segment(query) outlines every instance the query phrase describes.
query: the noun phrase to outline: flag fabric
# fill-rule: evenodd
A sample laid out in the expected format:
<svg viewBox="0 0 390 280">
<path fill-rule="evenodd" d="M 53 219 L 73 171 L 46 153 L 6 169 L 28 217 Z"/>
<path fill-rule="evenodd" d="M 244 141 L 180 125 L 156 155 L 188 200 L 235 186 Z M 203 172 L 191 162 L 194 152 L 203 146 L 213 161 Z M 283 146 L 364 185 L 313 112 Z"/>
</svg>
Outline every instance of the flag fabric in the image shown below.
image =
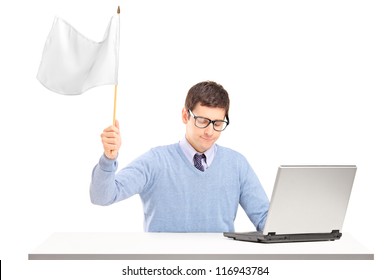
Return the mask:
<svg viewBox="0 0 390 280">
<path fill-rule="evenodd" d="M 107 27 L 103 40 L 98 42 L 89 39 L 80 33 L 63 19 L 55 17 L 52 28 L 47 38 L 43 52 L 37 78 L 45 87 L 54 92 L 66 95 L 75 95 L 80 94 L 94 87 L 109 84 L 117 85 L 118 81 L 119 45 L 119 31 L 120 27 L 119 14 L 115 14 L 111 19 Z"/>
</svg>

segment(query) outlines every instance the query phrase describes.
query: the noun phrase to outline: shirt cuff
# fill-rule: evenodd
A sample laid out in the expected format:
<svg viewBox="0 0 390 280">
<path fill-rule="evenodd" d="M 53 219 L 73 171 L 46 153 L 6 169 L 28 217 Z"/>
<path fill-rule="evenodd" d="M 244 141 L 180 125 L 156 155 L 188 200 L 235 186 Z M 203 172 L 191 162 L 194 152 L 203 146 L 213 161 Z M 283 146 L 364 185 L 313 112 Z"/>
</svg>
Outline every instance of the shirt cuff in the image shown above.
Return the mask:
<svg viewBox="0 0 390 280">
<path fill-rule="evenodd" d="M 101 170 L 108 172 L 115 172 L 117 169 L 118 164 L 116 159 L 110 159 L 103 154 L 100 159 L 99 162 L 99 166 Z"/>
</svg>

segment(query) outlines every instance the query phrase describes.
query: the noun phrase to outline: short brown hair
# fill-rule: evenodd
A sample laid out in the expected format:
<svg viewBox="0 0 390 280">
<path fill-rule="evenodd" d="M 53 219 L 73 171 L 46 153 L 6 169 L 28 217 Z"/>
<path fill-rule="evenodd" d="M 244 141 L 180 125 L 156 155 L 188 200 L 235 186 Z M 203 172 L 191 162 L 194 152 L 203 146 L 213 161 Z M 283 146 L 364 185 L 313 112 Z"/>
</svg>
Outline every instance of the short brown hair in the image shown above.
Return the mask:
<svg viewBox="0 0 390 280">
<path fill-rule="evenodd" d="M 225 115 L 228 120 L 228 115 L 230 103 L 229 97 L 227 91 L 223 87 L 223 86 L 215 82 L 211 81 L 200 82 L 200 83 L 196 84 L 189 89 L 185 102 L 185 106 L 187 110 L 193 110 L 198 103 L 202 106 L 217 108 L 221 108 L 225 109 Z"/>
</svg>

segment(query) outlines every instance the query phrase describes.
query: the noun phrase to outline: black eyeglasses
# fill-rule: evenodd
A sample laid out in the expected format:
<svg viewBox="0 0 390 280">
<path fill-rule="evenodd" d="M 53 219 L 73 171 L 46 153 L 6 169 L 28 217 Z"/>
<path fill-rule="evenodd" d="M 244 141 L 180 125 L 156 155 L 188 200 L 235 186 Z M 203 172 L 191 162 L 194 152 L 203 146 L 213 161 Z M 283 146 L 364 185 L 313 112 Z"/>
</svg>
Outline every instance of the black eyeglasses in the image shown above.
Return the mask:
<svg viewBox="0 0 390 280">
<path fill-rule="evenodd" d="M 199 128 L 204 128 L 208 127 L 212 122 L 213 126 L 213 129 L 216 131 L 220 132 L 224 130 L 229 124 L 229 119 L 226 115 L 226 121 L 224 120 L 211 120 L 207 118 L 198 116 L 195 116 L 191 110 L 188 110 L 189 114 L 194 118 L 195 122 L 195 126 Z"/>
</svg>

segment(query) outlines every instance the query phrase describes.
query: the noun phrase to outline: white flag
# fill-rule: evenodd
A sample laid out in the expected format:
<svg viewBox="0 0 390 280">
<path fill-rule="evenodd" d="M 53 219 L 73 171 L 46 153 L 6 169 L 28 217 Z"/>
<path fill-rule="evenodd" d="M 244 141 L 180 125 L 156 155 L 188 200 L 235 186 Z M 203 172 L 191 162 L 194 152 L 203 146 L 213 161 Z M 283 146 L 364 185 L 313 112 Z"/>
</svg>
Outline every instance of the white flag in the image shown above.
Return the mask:
<svg viewBox="0 0 390 280">
<path fill-rule="evenodd" d="M 37 78 L 44 86 L 50 90 L 61 94 L 70 95 L 75 95 L 80 94 L 91 88 L 98 86 L 112 84 L 117 85 L 118 81 L 119 45 L 119 13 L 111 18 L 102 41 L 96 42 L 87 38 L 62 19 L 56 17 L 51 30 L 46 41 L 40 66 L 38 71 Z"/>
</svg>

